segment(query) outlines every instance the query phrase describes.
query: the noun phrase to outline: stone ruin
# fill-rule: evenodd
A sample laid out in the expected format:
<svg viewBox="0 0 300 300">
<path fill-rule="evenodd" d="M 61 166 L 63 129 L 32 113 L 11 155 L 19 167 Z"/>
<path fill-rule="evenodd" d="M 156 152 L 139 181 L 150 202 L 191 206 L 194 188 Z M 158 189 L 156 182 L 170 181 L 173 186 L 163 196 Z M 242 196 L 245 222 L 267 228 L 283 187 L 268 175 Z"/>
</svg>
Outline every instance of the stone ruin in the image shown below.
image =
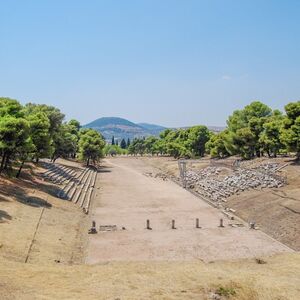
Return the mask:
<svg viewBox="0 0 300 300">
<path fill-rule="evenodd" d="M 276 172 L 281 165 L 277 163 L 265 163 L 248 169 L 240 168 L 232 169 L 224 167 L 207 167 L 200 170 L 186 171 L 186 179 L 187 187 L 192 189 L 201 195 L 215 202 L 226 202 L 226 198 L 232 195 L 248 190 L 258 188 L 277 188 L 282 187 L 285 183 L 285 179 L 277 175 Z"/>
</svg>

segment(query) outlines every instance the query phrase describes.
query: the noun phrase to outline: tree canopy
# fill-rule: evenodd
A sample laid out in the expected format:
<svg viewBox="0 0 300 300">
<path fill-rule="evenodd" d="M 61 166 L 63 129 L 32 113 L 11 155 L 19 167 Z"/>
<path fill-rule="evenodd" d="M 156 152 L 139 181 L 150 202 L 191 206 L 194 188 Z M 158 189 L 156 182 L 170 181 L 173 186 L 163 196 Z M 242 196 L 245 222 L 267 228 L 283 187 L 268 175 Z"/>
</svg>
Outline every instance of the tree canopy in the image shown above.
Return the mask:
<svg viewBox="0 0 300 300">
<path fill-rule="evenodd" d="M 103 148 L 105 143 L 101 135 L 97 132 L 93 130 L 80 130 L 80 123 L 74 119 L 64 123 L 64 114 L 57 108 L 43 104 L 37 104 L 29 103 L 23 106 L 17 100 L 8 98 L 0 98 L 0 157 L 1 159 L 0 172 L 10 170 L 13 162 L 20 165 L 17 175 L 18 177 L 25 162 L 33 160 L 37 162 L 42 158 L 51 158 L 54 162 L 58 157 L 71 158 L 76 158 L 77 153 L 80 153 L 80 157 L 89 163 L 91 161 L 96 162 L 101 157 Z"/>
</svg>

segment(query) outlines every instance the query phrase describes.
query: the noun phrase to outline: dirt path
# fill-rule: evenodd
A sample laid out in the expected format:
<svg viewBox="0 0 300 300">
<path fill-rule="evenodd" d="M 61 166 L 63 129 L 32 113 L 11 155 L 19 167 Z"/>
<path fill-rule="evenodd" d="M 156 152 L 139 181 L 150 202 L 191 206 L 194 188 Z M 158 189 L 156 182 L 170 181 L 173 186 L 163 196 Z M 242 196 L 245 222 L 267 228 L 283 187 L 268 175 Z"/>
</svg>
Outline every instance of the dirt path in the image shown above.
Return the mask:
<svg viewBox="0 0 300 300">
<path fill-rule="evenodd" d="M 258 256 L 291 251 L 290 249 L 261 232 L 242 228 L 233 228 L 228 225 L 229 221 L 218 211 L 172 182 L 149 176 L 145 173 L 157 174 L 158 172 L 145 164 L 142 160 L 133 158 L 116 158 L 112 159 L 106 159 L 102 172 L 98 177 L 96 194 L 94 199 L 92 219 L 96 221 L 97 225 L 117 225 L 118 231 L 104 232 L 99 231 L 97 235 L 90 236 L 86 262 L 90 264 L 106 261 L 115 261 L 178 260 L 191 260 L 195 259 L 207 261 L 219 259 L 227 259 Z M 151 221 L 152 230 L 145 230 L 147 218 Z M 195 229 L 195 218 L 199 218 L 201 229 Z M 224 218 L 225 228 L 218 228 L 220 218 Z M 176 221 L 176 230 L 171 229 L 171 219 Z M 127 230 L 121 230 L 123 226 Z"/>
</svg>

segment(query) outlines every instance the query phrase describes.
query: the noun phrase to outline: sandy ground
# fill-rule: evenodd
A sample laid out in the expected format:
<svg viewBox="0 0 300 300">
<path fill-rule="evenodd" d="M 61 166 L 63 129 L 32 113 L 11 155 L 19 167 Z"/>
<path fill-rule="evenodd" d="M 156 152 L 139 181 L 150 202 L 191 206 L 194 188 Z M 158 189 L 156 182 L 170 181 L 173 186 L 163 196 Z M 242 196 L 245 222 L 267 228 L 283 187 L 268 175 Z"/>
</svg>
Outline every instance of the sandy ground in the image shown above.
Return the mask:
<svg viewBox="0 0 300 300">
<path fill-rule="evenodd" d="M 295 250 L 300 251 L 300 165 L 295 163 L 293 158 L 285 157 L 280 157 L 273 159 L 269 159 L 266 157 L 243 162 L 243 167 L 251 167 L 270 162 L 277 163 L 284 165 L 289 164 L 277 174 L 286 178 L 288 184 L 280 188 L 252 189 L 227 198 L 227 202 L 226 207 L 234 209 L 236 215 L 247 221 L 255 221 L 258 225 L 260 229 L 277 240 Z M 168 157 L 140 158 L 147 164 L 159 169 L 170 176 L 179 176 L 178 167 L 178 161 Z M 206 158 L 189 163 L 186 167 L 190 170 L 198 170 L 206 167 L 210 165 L 209 159 Z M 226 165 L 232 165 L 232 158 L 220 160 L 220 163 Z"/>
<path fill-rule="evenodd" d="M 283 170 L 282 173 L 286 175 L 289 183 L 281 188 L 275 189 L 253 190 L 242 193 L 238 196 L 233 196 L 228 199 L 228 205 L 236 210 L 237 215 L 246 220 L 255 220 L 262 230 L 273 237 L 277 240 L 287 245 L 295 250 L 300 251 L 300 166 L 293 164 Z"/>
<path fill-rule="evenodd" d="M 262 232 L 245 227 L 239 228 L 233 228 L 228 225 L 230 221 L 224 218 L 220 211 L 212 207 L 171 181 L 165 181 L 160 178 L 151 177 L 146 174 L 150 172 L 154 175 L 156 171 L 147 165 L 143 160 L 135 158 L 114 158 L 106 159 L 97 183 L 99 188 L 94 199 L 92 219 L 96 221 L 97 227 L 101 225 L 117 225 L 118 230 L 106 232 L 99 231 L 97 235 L 90 235 L 86 261 L 89 265 L 105 261 L 112 261 L 181 260 L 199 260 L 208 261 L 222 259 L 232 259 L 274 254 L 280 252 L 287 252 L 292 251 L 282 244 L 274 240 Z M 195 218 L 199 218 L 201 229 L 195 229 Z M 145 230 L 147 218 L 151 223 L 152 230 Z M 218 228 L 220 218 L 224 219 L 225 228 Z M 171 230 L 171 222 L 174 218 L 177 229 Z M 123 226 L 127 230 L 121 230 Z"/>
<path fill-rule="evenodd" d="M 81 263 L 84 253 L 83 244 L 86 234 L 84 226 L 87 218 L 78 207 L 68 201 L 64 201 L 56 197 L 59 187 L 42 180 L 42 178 L 33 174 L 39 174 L 45 170 L 32 166 L 35 171 L 30 175 L 25 169 L 21 179 L 16 179 L 0 178 L 0 257 L 13 261 L 32 263 L 51 264 L 66 264 Z"/>
</svg>

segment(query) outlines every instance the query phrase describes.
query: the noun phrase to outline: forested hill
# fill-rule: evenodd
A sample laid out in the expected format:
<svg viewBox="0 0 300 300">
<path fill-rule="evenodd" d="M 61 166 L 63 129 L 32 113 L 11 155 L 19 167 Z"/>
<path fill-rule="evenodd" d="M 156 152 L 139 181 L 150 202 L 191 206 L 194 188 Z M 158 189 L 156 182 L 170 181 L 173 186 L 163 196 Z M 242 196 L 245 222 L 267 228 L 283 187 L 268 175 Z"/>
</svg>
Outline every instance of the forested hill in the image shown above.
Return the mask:
<svg viewBox="0 0 300 300">
<path fill-rule="evenodd" d="M 157 125 L 144 123 L 137 124 L 130 121 L 122 118 L 112 117 L 102 117 L 88 124 L 84 125 L 84 127 L 91 128 L 101 132 L 101 133 L 107 140 L 111 140 L 114 135 L 116 140 L 127 139 L 129 138 L 131 140 L 135 138 L 142 137 L 147 137 L 153 135 L 158 136 L 160 132 L 166 129 L 165 127 Z"/>
<path fill-rule="evenodd" d="M 139 123 L 136 125 L 138 125 L 149 131 L 149 133 L 150 133 L 155 136 L 158 136 L 159 134 L 160 133 L 166 129 L 168 128 L 159 125 L 144 123 Z"/>
<path fill-rule="evenodd" d="M 160 133 L 166 129 L 166 127 L 154 124 L 142 123 L 134 123 L 128 120 L 123 118 L 113 117 L 103 117 L 90 122 L 82 127 L 90 128 L 94 129 L 98 131 L 103 135 L 106 140 L 111 141 L 112 137 L 113 137 L 117 140 L 121 141 L 123 138 L 127 140 L 128 138 L 131 140 L 135 138 L 138 138 L 152 136 L 159 136 Z M 208 129 L 214 132 L 219 132 L 225 129 L 224 127 L 208 127 Z"/>
</svg>

